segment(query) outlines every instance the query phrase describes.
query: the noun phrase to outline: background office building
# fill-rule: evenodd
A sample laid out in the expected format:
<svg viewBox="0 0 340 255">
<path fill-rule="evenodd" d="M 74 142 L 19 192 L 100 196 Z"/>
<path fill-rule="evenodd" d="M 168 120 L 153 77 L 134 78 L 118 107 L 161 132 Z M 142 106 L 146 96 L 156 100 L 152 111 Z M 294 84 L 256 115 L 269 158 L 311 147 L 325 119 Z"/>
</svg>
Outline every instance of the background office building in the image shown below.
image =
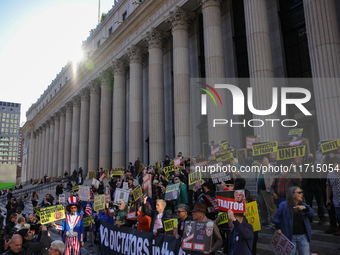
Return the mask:
<svg viewBox="0 0 340 255">
<path fill-rule="evenodd" d="M 303 136 L 309 138 L 311 150 L 315 151 L 320 140 L 339 139 L 340 127 L 337 122 L 340 118 L 340 90 L 337 82 L 326 83 L 315 78 L 340 78 L 340 39 L 339 32 L 340 0 L 195 0 L 141 1 L 121 0 L 116 3 L 97 27 L 92 29 L 82 46 L 86 59 L 78 66 L 67 64 L 26 113 L 27 120 L 22 129 L 26 162 L 27 178 L 40 179 L 46 174 L 51 177 L 61 176 L 66 169 L 69 173 L 81 166 L 85 174 L 101 167 L 105 169 L 123 166 L 139 157 L 143 163 L 150 164 L 163 159 L 167 155 L 174 157 L 180 150 L 185 157 L 204 153 L 212 140 L 217 141 L 226 139 L 237 148 L 246 148 L 246 136 L 260 136 L 262 141 L 286 141 L 288 132 L 278 127 L 270 130 L 237 126 L 232 128 L 227 126 L 212 128 L 212 120 L 201 114 L 201 90 L 191 83 L 194 78 L 216 79 L 250 78 L 248 83 L 234 83 L 246 94 L 247 87 L 253 87 L 256 92 L 255 106 L 261 109 L 270 109 L 272 87 L 297 86 L 289 83 L 267 84 L 260 86 L 250 81 L 265 78 L 314 78 L 297 85 L 311 91 L 312 97 L 306 106 L 313 115 L 305 116 L 295 107 L 290 108 L 285 119 L 296 119 L 304 131 Z M 219 90 L 223 106 L 214 107 L 228 119 L 232 116 L 230 94 Z M 246 108 L 244 119 L 255 118 Z M 208 112 L 212 110 L 211 99 L 208 103 Z"/>
</svg>

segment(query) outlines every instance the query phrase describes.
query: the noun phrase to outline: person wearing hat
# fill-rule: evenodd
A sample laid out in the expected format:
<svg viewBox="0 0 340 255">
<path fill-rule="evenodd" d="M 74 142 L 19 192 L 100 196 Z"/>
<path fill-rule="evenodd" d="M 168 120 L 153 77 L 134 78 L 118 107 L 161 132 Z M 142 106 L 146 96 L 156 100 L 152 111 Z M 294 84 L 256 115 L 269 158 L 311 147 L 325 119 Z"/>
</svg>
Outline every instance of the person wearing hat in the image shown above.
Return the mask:
<svg viewBox="0 0 340 255">
<path fill-rule="evenodd" d="M 44 255 L 49 253 L 47 251 L 51 244 L 52 240 L 50 237 L 48 232 L 46 226 L 42 225 L 40 227 L 39 235 L 34 236 L 34 232 L 30 231 L 29 229 L 25 228 L 22 229 L 17 232 L 22 237 L 23 241 L 23 247 L 30 250 L 36 255 Z"/>
<path fill-rule="evenodd" d="M 216 224 L 214 222 L 213 230 L 213 234 L 211 246 L 209 252 L 204 252 L 204 254 L 213 254 L 218 250 L 220 249 L 223 243 L 223 241 L 218 228 Z M 205 205 L 196 203 L 193 210 L 192 211 L 193 219 L 194 221 L 213 222 L 206 217 L 207 210 Z"/>
<path fill-rule="evenodd" d="M 84 234 L 84 224 L 82 215 L 76 211 L 81 207 L 78 203 L 78 198 L 72 196 L 67 199 L 68 204 L 65 209 L 70 212 L 66 214 L 66 218 L 63 222 L 61 226 L 56 225 L 55 222 L 50 223 L 58 230 L 65 231 L 63 241 L 65 244 L 65 255 L 69 255 L 69 254 L 73 253 L 73 255 L 80 255 L 80 249 L 84 244 L 83 240 Z"/>
</svg>

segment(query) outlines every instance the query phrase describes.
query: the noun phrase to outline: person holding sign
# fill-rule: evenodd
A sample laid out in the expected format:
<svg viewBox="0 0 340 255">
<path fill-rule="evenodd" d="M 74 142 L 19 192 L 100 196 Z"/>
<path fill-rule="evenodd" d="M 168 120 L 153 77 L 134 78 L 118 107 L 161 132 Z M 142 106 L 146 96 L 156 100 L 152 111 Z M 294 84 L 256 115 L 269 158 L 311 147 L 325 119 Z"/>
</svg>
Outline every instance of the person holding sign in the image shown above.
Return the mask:
<svg viewBox="0 0 340 255">
<path fill-rule="evenodd" d="M 115 223 L 119 229 L 121 225 L 122 226 L 125 225 L 126 221 L 128 207 L 127 209 L 127 202 L 123 200 L 119 200 L 118 205 L 118 210 L 114 212 L 115 219 Z"/>
<path fill-rule="evenodd" d="M 161 199 L 157 199 L 156 202 L 156 212 L 149 209 L 151 208 L 146 204 L 148 196 L 146 195 L 143 197 L 142 212 L 145 215 L 151 216 L 152 220 L 150 228 L 150 232 L 151 230 L 155 236 L 159 233 L 165 233 L 164 224 L 164 220 L 167 219 L 171 218 L 170 214 L 164 211 L 165 207 L 166 207 L 166 203 L 165 201 Z"/>
<path fill-rule="evenodd" d="M 188 205 L 184 204 L 180 204 L 179 206 L 178 204 L 178 208 L 176 213 L 178 218 L 178 223 L 177 228 L 174 228 L 174 235 L 176 239 L 183 237 L 183 236 L 185 221 L 192 221 L 192 216 L 189 215 L 190 211 L 190 209 Z"/>
<path fill-rule="evenodd" d="M 308 218 L 313 217 L 315 212 L 313 208 L 306 204 L 302 203 L 303 199 L 303 192 L 298 186 L 294 186 L 289 188 L 287 196 L 287 200 L 281 203 L 279 207 L 274 216 L 273 222 L 279 235 L 282 233 L 295 245 L 295 247 L 292 254 L 297 254 L 297 250 L 300 255 L 306 255 L 310 254 L 310 248 L 309 244 L 311 239 L 311 226 Z"/>
<path fill-rule="evenodd" d="M 61 226 L 56 225 L 55 222 L 50 223 L 58 230 L 65 231 L 64 234 L 63 241 L 65 244 L 65 255 L 69 255 L 71 254 L 76 255 L 80 255 L 80 248 L 85 245 L 83 241 L 84 233 L 84 226 L 83 219 L 82 215 L 77 212 L 77 209 L 81 207 L 78 203 L 78 198 L 72 196 L 68 198 L 67 203 L 66 210 L 70 212 L 66 214 L 66 218 L 63 222 Z"/>
<path fill-rule="evenodd" d="M 234 214 L 232 210 L 229 210 L 228 213 L 229 220 L 233 226 L 231 231 L 228 236 L 228 245 L 229 255 L 234 255 L 238 254 L 247 255 L 253 255 L 252 251 L 254 236 L 253 227 L 249 224 L 245 218 L 243 213 L 236 213 Z"/>
</svg>

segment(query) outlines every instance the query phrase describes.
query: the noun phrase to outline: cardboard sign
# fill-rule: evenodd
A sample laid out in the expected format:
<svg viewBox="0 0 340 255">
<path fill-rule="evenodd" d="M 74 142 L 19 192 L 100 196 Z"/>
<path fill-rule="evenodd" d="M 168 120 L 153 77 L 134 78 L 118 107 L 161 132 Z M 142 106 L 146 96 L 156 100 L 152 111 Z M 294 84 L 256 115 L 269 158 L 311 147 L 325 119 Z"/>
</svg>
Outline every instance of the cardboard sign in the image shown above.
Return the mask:
<svg viewBox="0 0 340 255">
<path fill-rule="evenodd" d="M 208 207 L 212 207 L 216 213 L 219 209 L 219 208 L 217 204 L 214 199 L 210 196 L 208 195 L 204 195 L 203 198 L 207 206 Z"/>
<path fill-rule="evenodd" d="M 164 220 L 164 227 L 166 234 L 171 235 L 173 235 L 173 229 L 176 228 L 177 228 L 177 218 L 173 218 L 175 219 L 170 219 Z"/>
<path fill-rule="evenodd" d="M 300 145 L 303 141 L 304 140 L 295 140 L 297 141 L 292 141 L 287 145 L 292 146 L 296 146 Z"/>
<path fill-rule="evenodd" d="M 135 201 L 137 201 L 143 194 L 142 190 L 140 185 L 138 185 L 133 191 L 134 202 Z"/>
<path fill-rule="evenodd" d="M 37 217 L 40 217 L 40 213 L 38 208 L 36 207 L 32 208 L 34 209 L 34 213 L 35 213 Z"/>
<path fill-rule="evenodd" d="M 123 182 L 123 189 L 128 190 L 129 189 L 128 186 L 128 182 Z"/>
<path fill-rule="evenodd" d="M 65 203 L 65 194 L 59 194 L 59 203 Z"/>
<path fill-rule="evenodd" d="M 115 176 L 119 176 L 124 175 L 124 171 L 112 171 L 112 175 Z"/>
<path fill-rule="evenodd" d="M 229 220 L 228 214 L 223 212 L 219 212 L 218 215 L 218 217 L 219 221 L 217 225 L 220 225 L 227 224 Z"/>
<path fill-rule="evenodd" d="M 180 167 L 167 166 L 169 167 L 164 167 L 164 171 L 166 179 L 167 178 L 169 178 L 170 174 L 171 173 L 177 171 L 175 170 L 180 170 Z"/>
<path fill-rule="evenodd" d="M 246 148 L 248 149 L 252 149 L 253 142 L 254 143 L 260 143 L 261 141 L 259 137 L 246 137 Z"/>
<path fill-rule="evenodd" d="M 78 194 L 79 200 L 83 201 L 87 201 L 89 200 L 91 196 L 90 195 L 90 187 L 81 185 L 80 187 L 79 185 L 79 189 Z"/>
<path fill-rule="evenodd" d="M 94 210 L 95 212 L 99 210 L 99 211 L 101 210 L 105 210 L 105 196 L 103 193 L 102 195 L 98 195 L 94 197 Z"/>
<path fill-rule="evenodd" d="M 136 210 L 134 206 L 130 206 L 128 210 L 128 212 L 126 218 L 131 220 L 136 218 Z"/>
<path fill-rule="evenodd" d="M 189 189 L 192 190 L 195 186 L 195 188 L 199 189 L 201 188 L 202 178 L 201 172 L 193 172 L 191 173 L 190 173 L 188 177 L 189 177 L 188 180 Z"/>
<path fill-rule="evenodd" d="M 102 174 L 99 179 L 99 181 L 103 181 L 104 180 L 106 176 L 105 173 L 102 173 Z"/>
<path fill-rule="evenodd" d="M 121 200 L 125 201 L 127 204 L 129 200 L 129 195 L 130 191 L 122 189 L 117 188 L 115 191 L 114 202 L 115 205 L 118 205 L 118 202 Z"/>
<path fill-rule="evenodd" d="M 92 185 L 97 189 L 98 189 L 100 182 L 100 181 L 95 179 L 94 177 L 92 180 Z"/>
<path fill-rule="evenodd" d="M 174 161 L 174 166 L 177 167 L 178 167 L 183 164 L 183 160 L 180 158 L 176 158 Z"/>
<path fill-rule="evenodd" d="M 77 185 L 75 186 L 74 187 L 73 185 L 72 190 L 75 192 L 79 190 L 79 186 Z"/>
<path fill-rule="evenodd" d="M 289 136 L 294 136 L 301 137 L 303 132 L 303 128 L 293 128 L 295 129 L 290 129 L 288 135 Z"/>
<path fill-rule="evenodd" d="M 296 146 L 292 147 L 282 148 L 278 149 L 277 154 L 277 161 L 289 160 L 292 161 L 297 156 L 305 157 L 306 147 L 303 145 L 300 146 Z"/>
<path fill-rule="evenodd" d="M 287 255 L 291 255 L 295 247 L 295 245 L 283 234 L 280 235 L 275 231 L 273 238 L 271 241 L 269 246 L 273 252 L 277 255 L 281 255 L 283 254 Z"/>
<path fill-rule="evenodd" d="M 268 142 L 264 143 L 253 143 L 252 147 L 252 151 L 253 159 L 256 160 L 262 160 L 264 156 L 265 157 L 269 158 L 270 153 L 277 152 L 278 148 L 278 143 L 276 142 Z"/>
<path fill-rule="evenodd" d="M 235 190 L 233 191 L 222 191 L 216 192 L 216 197 L 218 206 L 220 211 L 228 212 L 228 210 L 231 210 L 235 213 L 242 213 L 246 212 L 245 195 L 245 194 L 244 190 Z"/>
<path fill-rule="evenodd" d="M 166 188 L 164 200 L 166 201 L 169 200 L 177 200 L 179 195 L 179 183 L 175 183 L 177 184 L 168 185 Z"/>
<path fill-rule="evenodd" d="M 40 218 L 41 224 L 46 224 L 51 222 L 54 221 L 60 220 L 65 218 L 65 213 L 64 206 L 62 205 L 57 205 L 48 207 L 42 208 L 40 208 Z"/>
<path fill-rule="evenodd" d="M 231 165 L 235 166 L 234 156 L 233 155 L 231 151 L 227 149 L 222 151 L 221 151 L 215 154 L 216 158 L 216 161 L 230 161 Z"/>
<path fill-rule="evenodd" d="M 182 246 L 183 249 L 199 251 L 210 251 L 212 242 L 213 232 L 214 223 L 211 221 L 207 222 L 191 221 L 186 221 L 185 224 L 183 235 L 183 239 Z"/>
<path fill-rule="evenodd" d="M 92 216 L 85 216 L 83 219 L 84 223 L 84 227 L 88 227 L 90 226 L 90 222 L 91 223 L 95 224 L 94 219 L 94 215 L 90 215 Z"/>
<path fill-rule="evenodd" d="M 336 140 L 335 140 L 324 142 L 321 143 L 321 151 L 324 155 L 332 153 L 336 154 L 340 154 L 340 139 Z"/>
<path fill-rule="evenodd" d="M 216 172 L 212 173 L 212 171 L 210 174 L 213 184 L 218 184 L 222 182 L 222 181 L 225 182 L 231 180 L 231 176 L 225 172 L 221 171 L 222 172 Z"/>
<path fill-rule="evenodd" d="M 220 151 L 227 150 L 228 148 L 228 144 L 229 146 L 228 141 L 222 141 L 219 146 L 220 147 Z"/>
<path fill-rule="evenodd" d="M 220 151 L 220 146 L 218 145 L 212 145 L 214 146 L 210 146 L 211 150 L 211 155 L 215 155 L 216 153 Z"/>
<path fill-rule="evenodd" d="M 111 199 L 110 194 L 105 194 L 105 201 L 106 203 L 110 203 L 111 201 Z"/>
<path fill-rule="evenodd" d="M 254 232 L 262 230 L 261 229 L 259 214 L 258 209 L 256 201 L 252 201 L 254 202 L 247 203 L 246 206 L 246 213 L 244 214 L 249 224 L 250 224 L 253 226 L 253 230 Z"/>
<path fill-rule="evenodd" d="M 149 195 L 147 196 L 152 197 L 152 193 L 151 178 L 151 174 L 146 174 L 143 178 L 143 190 L 142 188 L 143 194 Z"/>
</svg>

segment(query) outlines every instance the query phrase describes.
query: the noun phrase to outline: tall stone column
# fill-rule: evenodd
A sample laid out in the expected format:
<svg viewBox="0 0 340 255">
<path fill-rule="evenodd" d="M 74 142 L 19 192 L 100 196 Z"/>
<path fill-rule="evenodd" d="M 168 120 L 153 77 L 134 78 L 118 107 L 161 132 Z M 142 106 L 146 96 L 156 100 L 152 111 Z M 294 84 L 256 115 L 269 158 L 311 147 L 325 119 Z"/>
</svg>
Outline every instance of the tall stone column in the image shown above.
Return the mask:
<svg viewBox="0 0 340 255">
<path fill-rule="evenodd" d="M 170 15 L 166 19 L 167 22 L 171 23 L 173 39 L 173 57 L 174 91 L 174 112 L 175 134 L 175 151 L 176 153 L 180 151 L 185 155 L 190 155 L 190 125 L 187 122 L 190 115 L 190 68 L 189 45 L 189 36 L 188 32 L 189 24 L 195 16 L 194 13 L 184 10 L 178 7 L 174 11 L 170 11 Z M 184 123 L 187 123 L 185 126 Z"/>
<path fill-rule="evenodd" d="M 163 49 L 164 41 L 168 38 L 168 34 L 152 28 L 151 30 L 146 33 L 144 40 L 148 43 L 149 59 L 149 131 L 149 138 L 150 164 L 154 164 L 164 158 L 165 152 L 165 141 L 164 104 L 164 92 L 163 69 Z"/>
<path fill-rule="evenodd" d="M 48 164 L 49 152 L 50 132 L 50 122 L 48 119 L 45 123 L 45 137 L 44 154 L 44 162 L 43 177 L 45 174 L 49 177 L 51 177 L 52 176 L 48 176 L 48 171 L 49 171 L 48 167 L 49 163 Z"/>
<path fill-rule="evenodd" d="M 89 126 L 89 130 L 88 165 L 88 171 L 96 171 L 99 167 L 99 135 L 100 113 L 100 90 L 99 81 L 95 80 L 91 82 L 90 89 L 90 113 Z"/>
<path fill-rule="evenodd" d="M 73 111 L 72 130 L 71 151 L 71 166 L 70 168 L 72 172 L 74 168 L 78 170 L 79 152 L 79 142 L 80 122 L 80 96 L 74 96 L 72 99 L 73 107 Z"/>
<path fill-rule="evenodd" d="M 199 0 L 202 8 L 203 19 L 204 39 L 205 65 L 206 73 L 206 83 L 214 88 L 216 83 L 220 83 L 220 78 L 225 78 L 225 65 L 224 60 L 222 31 L 221 0 Z M 207 100 L 208 136 L 209 140 L 220 141 L 228 140 L 229 136 L 229 125 L 218 125 L 213 128 L 213 119 L 228 119 L 227 98 L 227 89 L 215 89 L 220 96 L 222 103 L 215 106 L 213 100 Z"/>
<path fill-rule="evenodd" d="M 88 161 L 89 139 L 89 118 L 90 96 L 89 98 L 90 89 L 87 87 L 80 91 L 81 101 L 80 123 L 79 140 L 79 167 L 82 167 L 83 171 L 83 176 L 85 177 L 87 175 L 88 171 Z"/>
<path fill-rule="evenodd" d="M 111 106 L 112 98 L 112 70 L 108 69 L 103 71 L 100 73 L 101 85 L 101 103 L 100 110 L 101 108 L 100 115 L 100 134 L 99 157 L 99 166 L 105 169 L 111 169 L 111 149 L 112 133 L 111 129 L 112 121 L 112 104 Z"/>
<path fill-rule="evenodd" d="M 72 173 L 74 169 L 71 169 L 71 152 L 72 132 L 72 125 L 73 109 L 73 105 L 72 101 L 68 101 L 66 104 L 66 112 L 65 131 L 64 160 L 64 170 L 67 170 L 69 173 L 70 174 Z"/>
<path fill-rule="evenodd" d="M 46 133 L 46 124 L 44 123 L 41 128 L 42 137 L 41 138 L 41 145 L 40 158 L 40 162 L 39 177 L 37 178 L 42 179 L 45 173 L 45 165 L 44 167 L 45 159 L 45 147 L 46 141 L 45 143 Z"/>
<path fill-rule="evenodd" d="M 53 158 L 54 140 L 55 122 L 55 118 L 53 115 L 50 119 L 50 129 L 49 140 L 48 157 L 48 171 L 47 175 L 51 178 L 55 177 L 57 175 L 53 175 Z"/>
<path fill-rule="evenodd" d="M 253 104 L 255 109 L 260 110 L 267 110 L 271 108 L 272 104 L 272 92 L 275 85 L 273 78 L 274 76 L 274 70 L 272 53 L 268 17 L 266 0 L 244 0 L 247 44 L 249 68 L 250 80 L 251 87 L 253 88 Z M 264 126 L 253 128 L 256 135 L 260 136 L 262 141 L 277 141 L 279 138 L 279 126 L 277 125 L 273 127 L 271 122 L 265 121 L 265 119 L 279 119 L 280 117 L 277 111 L 269 115 L 254 115 L 254 119 L 260 119 L 265 123 Z"/>
<path fill-rule="evenodd" d="M 29 132 L 30 132 L 30 140 L 29 151 L 28 168 L 28 180 L 30 180 L 34 175 L 34 160 L 35 154 L 36 138 L 35 136 L 33 127 L 32 126 Z"/>
<path fill-rule="evenodd" d="M 142 64 L 144 53 L 142 48 L 132 45 L 128 50 L 127 54 L 129 58 L 130 70 L 130 85 L 129 114 L 129 161 L 135 161 L 139 157 L 141 161 L 143 158 L 143 62 Z"/>
<path fill-rule="evenodd" d="M 66 113 L 66 109 L 67 108 L 63 107 L 59 110 L 60 112 L 60 119 L 59 138 L 58 157 L 58 176 L 63 176 L 65 170 L 69 171 L 68 169 L 64 169 L 64 156 L 65 138 L 65 125 Z"/>
<path fill-rule="evenodd" d="M 39 168 L 39 158 L 40 146 L 40 142 L 39 129 L 37 129 L 35 130 L 36 142 L 35 150 L 34 161 L 34 166 L 33 175 L 33 179 L 37 179 L 38 178 Z"/>
<path fill-rule="evenodd" d="M 59 141 L 60 123 L 60 112 L 56 112 L 54 118 L 55 116 L 54 134 L 53 153 L 53 163 L 52 167 L 53 171 L 53 176 L 59 176 L 58 171 L 58 164 L 59 146 Z M 62 173 L 61 176 L 63 176 Z"/>
<path fill-rule="evenodd" d="M 125 166 L 125 160 L 126 156 L 125 149 L 125 140 L 126 136 L 125 127 L 126 112 L 125 111 L 126 107 L 125 103 L 126 91 L 126 85 L 125 72 L 126 64 L 123 60 L 116 59 L 113 63 L 114 78 L 113 109 L 113 120 L 112 124 L 113 128 L 112 133 L 112 167 L 118 167 Z"/>
<path fill-rule="evenodd" d="M 340 118 L 340 104 L 339 100 L 340 96 L 339 79 L 331 79 L 340 77 L 340 37 L 335 2 L 334 0 L 325 0 L 321 1 L 313 0 L 303 0 L 309 50 L 313 79 L 313 83 L 316 106 L 318 126 L 320 136 L 320 140 L 339 139 L 340 128 L 338 121 Z"/>
</svg>

